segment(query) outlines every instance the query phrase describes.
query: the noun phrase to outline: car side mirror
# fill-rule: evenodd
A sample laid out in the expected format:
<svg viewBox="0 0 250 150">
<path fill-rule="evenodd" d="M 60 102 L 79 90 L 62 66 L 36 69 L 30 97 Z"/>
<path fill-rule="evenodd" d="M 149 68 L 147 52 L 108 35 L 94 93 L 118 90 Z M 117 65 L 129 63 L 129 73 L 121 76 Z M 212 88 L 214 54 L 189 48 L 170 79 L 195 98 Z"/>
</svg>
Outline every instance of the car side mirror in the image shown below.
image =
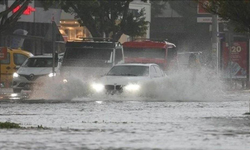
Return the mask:
<svg viewBox="0 0 250 150">
<path fill-rule="evenodd" d="M 112 62 L 113 58 L 112 60 L 113 56 L 113 52 L 111 52 L 110 57 L 110 59 L 105 61 L 105 63 L 112 63 L 113 61 Z"/>
<path fill-rule="evenodd" d="M 16 65 L 14 69 L 19 69 L 20 68 L 19 64 L 17 67 Z"/>
</svg>

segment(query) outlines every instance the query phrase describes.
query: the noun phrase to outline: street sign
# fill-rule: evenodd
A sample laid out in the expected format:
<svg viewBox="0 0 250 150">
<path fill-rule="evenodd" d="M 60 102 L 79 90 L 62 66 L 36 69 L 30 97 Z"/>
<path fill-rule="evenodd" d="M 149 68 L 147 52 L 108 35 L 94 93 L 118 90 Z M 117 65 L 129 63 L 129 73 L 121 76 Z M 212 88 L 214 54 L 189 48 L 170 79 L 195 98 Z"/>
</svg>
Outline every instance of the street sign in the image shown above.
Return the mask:
<svg viewBox="0 0 250 150">
<path fill-rule="evenodd" d="M 212 17 L 197 17 L 197 22 L 200 23 L 212 23 Z M 222 19 L 223 18 L 218 17 L 218 21 L 219 23 L 224 22 L 228 22 Z"/>
<path fill-rule="evenodd" d="M 2 60 L 6 59 L 7 55 L 7 47 L 0 47 L 0 60 Z"/>
<path fill-rule="evenodd" d="M 209 1 L 207 0 L 199 0 L 197 9 L 197 13 L 200 14 L 211 14 L 205 10 L 204 7 L 204 6 L 209 5 Z"/>
<path fill-rule="evenodd" d="M 248 50 L 246 41 L 235 41 L 230 49 L 224 41 L 222 44 L 222 67 L 224 74 L 224 78 L 247 78 L 247 69 L 248 65 L 247 58 L 247 52 Z"/>
</svg>

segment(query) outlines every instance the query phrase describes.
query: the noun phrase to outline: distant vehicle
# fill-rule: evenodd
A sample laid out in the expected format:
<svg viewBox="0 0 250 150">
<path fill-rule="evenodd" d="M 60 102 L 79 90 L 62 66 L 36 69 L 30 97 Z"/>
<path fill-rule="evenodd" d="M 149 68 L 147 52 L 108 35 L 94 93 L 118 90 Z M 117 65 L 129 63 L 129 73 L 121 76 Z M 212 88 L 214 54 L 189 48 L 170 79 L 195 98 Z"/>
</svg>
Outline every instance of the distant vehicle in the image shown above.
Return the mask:
<svg viewBox="0 0 250 150">
<path fill-rule="evenodd" d="M 136 40 L 138 41 L 134 41 L 124 42 L 123 45 L 124 51 L 125 63 L 155 63 L 159 65 L 164 71 L 167 71 L 172 64 L 177 62 L 175 62 L 176 55 L 177 53 L 175 48 L 175 44 L 169 42 L 163 41 L 142 40 L 141 40 Z"/>
<path fill-rule="evenodd" d="M 33 56 L 27 59 L 17 71 L 13 75 L 13 80 L 12 84 L 13 92 L 18 93 L 22 91 L 20 90 L 32 90 L 34 86 L 39 85 L 39 86 L 44 84 L 45 81 L 52 77 L 55 77 L 58 73 L 59 75 L 60 62 L 56 61 L 55 64 L 55 73 L 52 73 L 53 61 L 53 59 L 51 55 L 47 56 L 43 55 L 39 56 Z"/>
<path fill-rule="evenodd" d="M 165 74 L 160 68 L 157 64 L 145 64 L 133 63 L 130 63 L 126 64 L 119 64 L 112 67 L 108 73 L 90 85 L 93 92 L 96 93 L 117 94 L 126 93 L 137 94 L 139 93 L 145 88 L 144 83 L 151 81 L 154 85 L 154 79 L 158 78 L 162 78 L 165 77 Z"/>
<path fill-rule="evenodd" d="M 124 54 L 122 46 L 120 43 L 104 41 L 76 41 L 74 42 L 67 42 L 66 45 L 66 50 L 64 54 L 63 61 L 61 69 L 61 76 L 65 82 L 66 82 L 73 78 L 79 78 L 85 81 L 91 78 L 94 78 L 104 74 L 105 73 L 113 66 L 118 63 L 123 63 L 124 61 Z"/>
<path fill-rule="evenodd" d="M 23 64 L 26 59 L 33 56 L 33 54 L 27 51 L 26 51 L 19 49 L 13 49 L 7 48 L 7 58 L 3 60 L 1 60 L 1 74 L 0 79 L 2 87 L 4 87 L 9 88 L 11 85 L 13 77 L 13 73 L 16 72 L 19 67 Z"/>
<path fill-rule="evenodd" d="M 202 52 L 200 51 L 196 51 L 198 52 L 178 52 L 177 55 L 177 60 L 178 68 L 181 69 L 186 69 L 188 67 L 189 61 L 189 57 L 192 53 L 193 54 L 197 57 L 196 58 L 197 63 L 200 63 L 201 65 L 202 61 Z"/>
</svg>

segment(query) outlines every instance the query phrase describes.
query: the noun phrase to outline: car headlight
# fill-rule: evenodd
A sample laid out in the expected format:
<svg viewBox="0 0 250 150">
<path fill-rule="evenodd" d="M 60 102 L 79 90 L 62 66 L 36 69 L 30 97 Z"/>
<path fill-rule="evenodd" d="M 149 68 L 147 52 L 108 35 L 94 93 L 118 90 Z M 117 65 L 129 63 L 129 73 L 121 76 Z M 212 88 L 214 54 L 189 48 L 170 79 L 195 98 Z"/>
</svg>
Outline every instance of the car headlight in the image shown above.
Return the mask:
<svg viewBox="0 0 250 150">
<path fill-rule="evenodd" d="M 51 73 L 47 76 L 51 77 L 55 77 L 56 75 L 56 73 Z"/>
<path fill-rule="evenodd" d="M 139 84 L 129 84 L 127 85 L 123 88 L 127 91 L 139 91 L 141 87 L 140 86 Z"/>
<path fill-rule="evenodd" d="M 69 81 L 67 79 L 63 79 L 63 83 L 67 83 Z"/>
<path fill-rule="evenodd" d="M 99 83 L 94 83 L 91 85 L 92 89 L 93 89 L 97 92 L 100 92 L 104 90 L 104 85 Z"/>
<path fill-rule="evenodd" d="M 15 78 L 19 77 L 19 74 L 15 72 L 14 74 L 13 72 L 13 78 Z"/>
</svg>

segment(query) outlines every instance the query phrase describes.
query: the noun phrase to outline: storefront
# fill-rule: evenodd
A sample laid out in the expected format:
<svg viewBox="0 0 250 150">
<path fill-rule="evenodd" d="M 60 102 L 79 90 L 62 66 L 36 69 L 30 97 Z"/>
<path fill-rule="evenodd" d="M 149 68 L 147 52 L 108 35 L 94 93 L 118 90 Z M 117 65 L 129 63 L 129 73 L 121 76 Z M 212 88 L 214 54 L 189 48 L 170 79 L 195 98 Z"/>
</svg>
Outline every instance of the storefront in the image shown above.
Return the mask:
<svg viewBox="0 0 250 150">
<path fill-rule="evenodd" d="M 79 22 L 77 20 L 73 20 L 61 19 L 59 27 L 59 30 L 63 37 L 65 41 L 69 41 L 82 40 L 84 38 L 88 38 L 90 37 L 90 33 L 88 31 L 86 27 L 84 27 L 80 26 Z"/>
</svg>

